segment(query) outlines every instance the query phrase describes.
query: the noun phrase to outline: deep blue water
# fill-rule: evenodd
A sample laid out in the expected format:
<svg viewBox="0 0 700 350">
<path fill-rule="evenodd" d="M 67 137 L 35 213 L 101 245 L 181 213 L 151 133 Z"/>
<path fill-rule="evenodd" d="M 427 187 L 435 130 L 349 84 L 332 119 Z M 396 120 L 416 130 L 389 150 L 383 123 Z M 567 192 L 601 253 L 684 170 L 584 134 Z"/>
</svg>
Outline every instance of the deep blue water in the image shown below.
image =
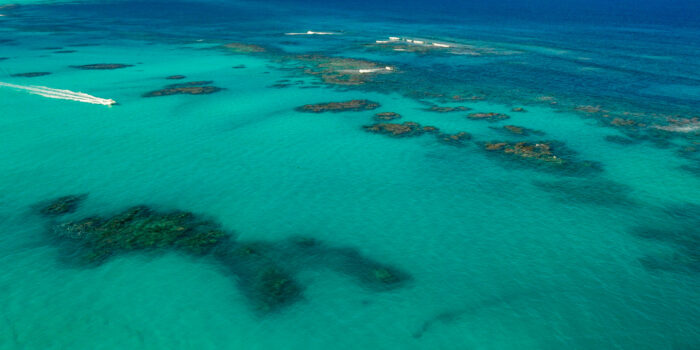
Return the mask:
<svg viewBox="0 0 700 350">
<path fill-rule="evenodd" d="M 495 3 L 468 1 L 96 1 L 25 1 L 0 11 L 0 217 L 0 349 L 225 348 L 260 349 L 695 349 L 700 347 L 700 19 L 700 6 L 693 1 L 502 1 Z M 325 103 L 367 100 L 360 108 L 309 114 Z M 69 194 L 77 197 L 65 206 L 46 207 Z M 87 69 L 96 64 L 123 65 Z"/>
</svg>

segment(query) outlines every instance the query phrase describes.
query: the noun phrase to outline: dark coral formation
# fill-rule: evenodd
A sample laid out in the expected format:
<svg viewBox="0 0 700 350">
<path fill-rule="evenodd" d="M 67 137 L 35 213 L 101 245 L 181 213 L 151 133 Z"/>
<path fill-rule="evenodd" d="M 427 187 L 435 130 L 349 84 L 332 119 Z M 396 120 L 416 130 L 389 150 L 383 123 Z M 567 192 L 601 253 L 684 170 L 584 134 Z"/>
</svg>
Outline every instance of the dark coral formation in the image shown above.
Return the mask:
<svg viewBox="0 0 700 350">
<path fill-rule="evenodd" d="M 107 63 L 109 64 L 92 64 L 84 65 L 72 66 L 70 67 L 85 70 L 107 70 L 120 69 L 130 67 L 134 66 L 133 65 L 125 64 Z"/>
<path fill-rule="evenodd" d="M 523 158 L 532 159 L 547 162 L 561 164 L 566 161 L 554 153 L 550 142 L 537 143 L 521 142 L 516 143 L 500 142 L 487 142 L 484 146 L 486 150 L 494 152 L 500 152 Z"/>
<path fill-rule="evenodd" d="M 483 148 L 490 153 L 496 153 L 504 156 L 510 159 L 523 161 L 525 164 L 538 165 L 547 165 L 547 168 L 552 168 L 569 171 L 573 175 L 583 175 L 589 172 L 598 172 L 602 170 L 600 163 L 589 161 L 583 161 L 576 159 L 576 154 L 565 146 L 562 142 L 554 141 L 543 141 L 539 142 L 489 142 L 483 143 Z"/>
<path fill-rule="evenodd" d="M 55 51 L 52 53 L 60 54 L 64 54 L 73 53 L 77 52 L 77 50 L 57 50 L 59 51 Z"/>
<path fill-rule="evenodd" d="M 505 125 L 502 129 L 498 129 L 496 128 L 494 129 L 501 130 L 502 130 L 511 134 L 521 136 L 540 135 L 544 135 L 544 132 L 519 126 L 511 125 Z"/>
<path fill-rule="evenodd" d="M 353 248 L 330 247 L 312 238 L 295 238 L 279 242 L 239 242 L 216 222 L 202 218 L 192 213 L 183 211 L 160 211 L 144 206 L 136 206 L 110 217 L 93 217 L 56 224 L 51 232 L 55 242 L 61 244 L 70 262 L 83 266 L 96 266 L 115 256 L 138 252 L 154 252 L 177 251 L 213 262 L 225 272 L 234 276 L 237 284 L 256 310 L 264 312 L 275 311 L 302 299 L 303 287 L 295 276 L 305 269 L 329 269 L 349 276 L 362 285 L 373 290 L 380 291 L 398 287 L 411 278 L 404 272 L 366 257 Z M 70 199 L 78 196 L 65 196 L 53 203 L 73 203 Z M 54 211 L 62 212 L 68 210 L 60 205 L 54 205 Z"/>
<path fill-rule="evenodd" d="M 23 73 L 13 74 L 10 76 L 15 77 L 38 77 L 48 75 L 52 73 L 48 72 L 29 72 L 27 73 Z"/>
<path fill-rule="evenodd" d="M 521 113 L 527 112 L 524 108 L 520 107 L 515 107 L 511 109 L 512 112 L 516 112 Z"/>
<path fill-rule="evenodd" d="M 263 53 L 267 51 L 266 49 L 260 46 L 252 44 L 233 42 L 223 45 L 228 51 L 236 53 L 244 54 L 259 53 Z"/>
<path fill-rule="evenodd" d="M 213 81 L 194 81 L 196 82 L 191 82 L 169 85 L 162 89 L 149 92 L 143 95 L 143 97 L 154 97 L 174 95 L 182 94 L 197 95 L 211 94 L 223 90 L 223 89 L 218 87 L 209 85 Z"/>
<path fill-rule="evenodd" d="M 297 111 L 314 113 L 333 112 L 356 111 L 372 110 L 380 107 L 379 103 L 368 100 L 353 100 L 342 102 L 334 102 L 315 104 L 309 104 L 296 108 Z"/>
<path fill-rule="evenodd" d="M 82 194 L 78 195 L 70 195 L 57 198 L 50 201 L 46 203 L 41 204 L 39 211 L 42 215 L 49 216 L 55 216 L 62 215 L 75 212 L 78 208 L 81 203 L 87 198 L 87 194 Z"/>
<path fill-rule="evenodd" d="M 438 141 L 442 143 L 454 146 L 464 146 L 466 142 L 471 139 L 471 135 L 466 132 L 457 132 L 459 133 L 451 134 L 441 133 L 437 135 Z"/>
<path fill-rule="evenodd" d="M 469 119 L 476 120 L 485 120 L 491 122 L 495 122 L 508 119 L 510 118 L 508 115 L 500 113 L 472 113 L 467 116 Z"/>
<path fill-rule="evenodd" d="M 180 80 L 186 78 L 186 76 L 182 75 L 174 75 L 166 77 L 166 79 L 171 80 Z"/>
<path fill-rule="evenodd" d="M 363 126 L 363 129 L 369 132 L 386 135 L 394 137 L 402 137 L 419 136 L 427 132 L 437 132 L 438 128 L 431 126 L 422 127 L 419 123 L 409 121 L 400 124 L 396 123 L 378 123 L 371 125 Z"/>
<path fill-rule="evenodd" d="M 233 69 L 242 69 L 246 68 L 246 66 L 242 64 L 238 64 L 240 65 L 232 66 Z"/>
<path fill-rule="evenodd" d="M 467 111 L 471 110 L 471 108 L 464 106 L 457 106 L 453 107 L 447 106 L 433 106 L 431 107 L 426 109 L 427 111 L 439 113 L 445 113 L 458 112 Z"/>
<path fill-rule="evenodd" d="M 375 114 L 374 119 L 378 121 L 387 121 L 391 120 L 400 119 L 402 116 L 400 114 L 393 112 L 383 112 Z"/>
</svg>

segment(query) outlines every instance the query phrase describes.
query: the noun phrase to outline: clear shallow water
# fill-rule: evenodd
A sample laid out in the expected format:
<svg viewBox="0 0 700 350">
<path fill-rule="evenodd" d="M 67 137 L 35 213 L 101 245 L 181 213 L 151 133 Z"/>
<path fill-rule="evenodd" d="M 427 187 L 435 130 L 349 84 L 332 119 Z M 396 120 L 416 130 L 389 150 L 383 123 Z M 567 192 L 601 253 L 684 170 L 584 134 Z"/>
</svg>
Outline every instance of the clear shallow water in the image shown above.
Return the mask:
<svg viewBox="0 0 700 350">
<path fill-rule="evenodd" d="M 272 9 L 251 4 L 175 3 L 170 6 L 125 2 L 18 7 L 4 21 L 0 67 L 1 82 L 69 89 L 120 102 L 110 107 L 46 98 L 0 87 L 0 173 L 0 258 L 5 269 L 0 274 L 0 348 L 296 348 L 659 349 L 692 349 L 698 347 L 697 208 L 700 196 L 699 173 L 681 169 L 698 161 L 679 150 L 698 141 L 697 134 L 679 134 L 629 145 L 606 142 L 606 135 L 624 135 L 627 129 L 608 126 L 602 116 L 577 113 L 574 107 L 589 104 L 620 112 L 647 113 L 638 118 L 650 124 L 668 121 L 658 114 L 698 116 L 696 90 L 697 34 L 692 28 L 607 26 L 606 36 L 587 46 L 575 44 L 591 38 L 592 26 L 556 26 L 533 22 L 497 28 L 479 24 L 408 23 L 380 14 L 362 19 L 357 11 L 343 18 L 307 10 L 281 21 L 266 18 L 272 13 L 296 13 L 293 4 Z M 277 312 L 259 315 L 228 272 L 216 263 L 177 253 L 118 255 L 97 267 L 69 265 L 47 227 L 51 220 L 36 214 L 35 203 L 75 192 L 90 194 L 78 210 L 58 222 L 94 215 L 108 216 L 140 203 L 164 210 L 181 209 L 212 217 L 243 241 L 278 241 L 303 234 L 337 246 L 352 247 L 368 257 L 407 271 L 412 280 L 390 291 L 369 291 L 349 276 L 324 269 L 306 269 L 296 277 L 304 287 L 303 299 Z M 296 53 L 316 53 L 369 59 L 396 65 L 401 71 L 368 85 L 305 89 L 319 78 L 283 69 L 293 65 L 277 55 L 236 55 L 217 47 L 229 41 L 243 41 Z M 577 158 L 601 162 L 603 172 L 574 176 L 503 159 L 480 149 L 479 141 L 520 139 L 489 127 L 516 124 L 547 133 L 527 140 L 559 140 L 578 153 Z M 476 56 L 420 55 L 364 50 L 363 44 L 392 35 L 432 37 L 519 52 L 513 55 Z M 431 134 L 415 138 L 392 138 L 363 131 L 376 111 L 400 112 L 405 120 L 436 126 L 446 132 L 469 131 L 474 139 L 461 149 L 438 143 Z M 487 99 L 439 104 L 469 106 L 476 112 L 509 113 L 511 120 L 495 123 L 468 120 L 463 113 L 435 114 L 424 110 L 429 99 L 411 98 L 409 89 L 421 88 L 480 93 Z M 187 81 L 211 80 L 224 90 L 210 95 L 145 98 L 141 95 L 175 82 L 164 77 L 184 73 Z M 311 114 L 294 111 L 301 104 L 358 99 L 376 100 L 383 106 L 375 111 Z M 345 35 L 329 37 L 287 37 L 280 33 L 310 30 L 345 30 Z M 69 66 L 95 63 L 126 63 L 134 67 L 107 71 L 77 70 Z M 633 234 L 636 228 L 661 228 L 664 234 L 650 239 Z M 282 79 L 302 80 L 304 84 L 280 89 L 269 87 Z M 34 78 L 11 77 L 18 73 L 42 71 L 53 74 Z M 556 97 L 558 105 L 536 99 L 543 95 Z M 524 106 L 528 113 L 510 113 L 512 106 Z M 668 239 L 680 231 L 682 239 Z"/>
</svg>

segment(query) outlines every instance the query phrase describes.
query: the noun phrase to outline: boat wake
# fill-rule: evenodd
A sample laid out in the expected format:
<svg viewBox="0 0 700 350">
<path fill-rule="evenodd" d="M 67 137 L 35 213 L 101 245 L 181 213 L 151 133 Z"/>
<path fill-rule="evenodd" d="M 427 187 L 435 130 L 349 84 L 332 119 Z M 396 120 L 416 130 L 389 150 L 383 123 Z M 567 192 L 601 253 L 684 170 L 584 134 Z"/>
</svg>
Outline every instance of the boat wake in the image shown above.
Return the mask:
<svg viewBox="0 0 700 350">
<path fill-rule="evenodd" d="M 115 100 L 96 97 L 85 93 L 39 86 L 25 86 L 1 82 L 0 83 L 0 87 L 8 87 L 26 91 L 32 94 L 38 95 L 49 98 L 69 100 L 87 103 L 105 105 L 110 106 L 117 103 Z"/>
</svg>

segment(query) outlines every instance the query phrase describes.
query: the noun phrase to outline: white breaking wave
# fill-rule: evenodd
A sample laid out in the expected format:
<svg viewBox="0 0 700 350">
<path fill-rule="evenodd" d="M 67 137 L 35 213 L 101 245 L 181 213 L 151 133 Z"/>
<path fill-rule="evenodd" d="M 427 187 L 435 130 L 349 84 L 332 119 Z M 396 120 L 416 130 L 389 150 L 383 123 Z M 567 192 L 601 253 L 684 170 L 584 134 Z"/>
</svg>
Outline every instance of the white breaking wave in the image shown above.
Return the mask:
<svg viewBox="0 0 700 350">
<path fill-rule="evenodd" d="M 96 97 L 85 93 L 39 86 L 25 86 L 0 82 L 0 87 L 4 86 L 26 91 L 32 94 L 34 94 L 49 98 L 69 100 L 87 103 L 105 105 L 109 106 L 115 104 L 115 100 Z"/>
</svg>

